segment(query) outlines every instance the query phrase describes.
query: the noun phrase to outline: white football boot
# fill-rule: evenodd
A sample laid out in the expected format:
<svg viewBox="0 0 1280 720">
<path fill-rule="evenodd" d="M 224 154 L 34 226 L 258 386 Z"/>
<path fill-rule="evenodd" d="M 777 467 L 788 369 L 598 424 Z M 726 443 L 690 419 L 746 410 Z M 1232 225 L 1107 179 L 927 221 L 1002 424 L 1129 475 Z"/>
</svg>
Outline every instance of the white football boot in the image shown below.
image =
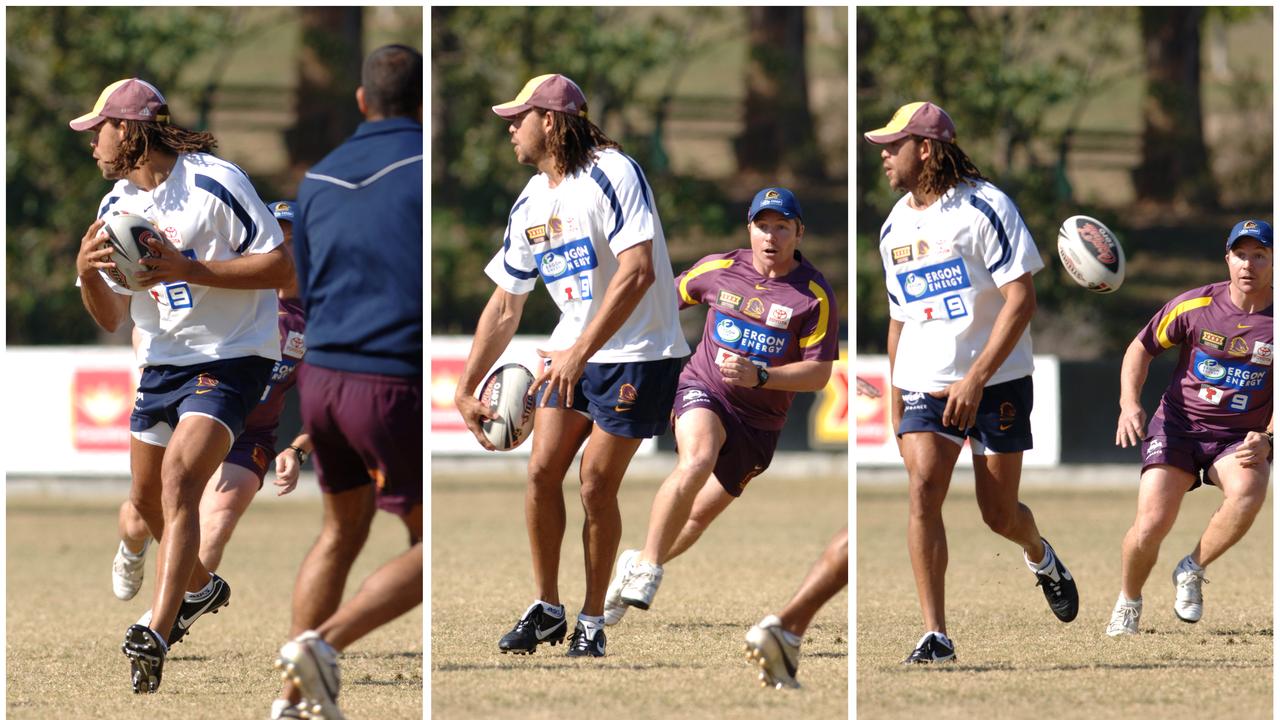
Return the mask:
<svg viewBox="0 0 1280 720">
<path fill-rule="evenodd" d="M 1142 599 L 1129 601 L 1121 594 L 1118 599 L 1106 629 L 1106 634 L 1111 637 L 1120 637 L 1136 635 L 1139 633 L 1139 624 L 1142 607 Z"/>
<path fill-rule="evenodd" d="M 615 566 L 615 572 L 607 590 L 603 613 L 605 626 L 615 626 L 622 618 L 629 606 L 623 602 L 621 594 L 628 577 L 632 564 L 640 555 L 640 550 L 630 549 L 624 551 L 619 557 Z"/>
<path fill-rule="evenodd" d="M 304 717 L 328 720 L 346 720 L 337 704 L 340 686 L 340 672 L 337 660 L 338 653 L 313 630 L 308 630 L 282 646 L 275 664 L 282 672 L 282 677 L 292 682 L 303 696 Z"/>
<path fill-rule="evenodd" d="M 125 601 L 132 599 L 140 589 L 144 580 L 145 562 L 145 556 L 151 542 L 149 537 L 144 543 L 143 549 L 136 556 L 128 553 L 125 544 L 121 541 L 113 561 L 112 578 L 113 592 L 118 599 Z"/>
<path fill-rule="evenodd" d="M 1172 579 L 1176 589 L 1176 597 L 1174 605 L 1175 615 L 1184 622 L 1191 623 L 1197 622 L 1201 619 L 1203 612 L 1202 584 L 1208 582 L 1204 575 L 1204 568 L 1196 566 L 1189 555 L 1181 560 L 1173 571 Z"/>
<path fill-rule="evenodd" d="M 663 577 L 663 566 L 642 561 L 637 558 L 632 564 L 628 575 L 623 585 L 620 595 L 623 602 L 627 605 L 648 611 Z"/>
<path fill-rule="evenodd" d="M 759 669 L 758 677 L 762 687 L 785 688 L 800 688 L 796 679 L 800 646 L 787 641 L 778 617 L 770 615 L 748 630 L 745 638 L 746 642 L 744 650 L 748 662 L 757 665 Z"/>
</svg>

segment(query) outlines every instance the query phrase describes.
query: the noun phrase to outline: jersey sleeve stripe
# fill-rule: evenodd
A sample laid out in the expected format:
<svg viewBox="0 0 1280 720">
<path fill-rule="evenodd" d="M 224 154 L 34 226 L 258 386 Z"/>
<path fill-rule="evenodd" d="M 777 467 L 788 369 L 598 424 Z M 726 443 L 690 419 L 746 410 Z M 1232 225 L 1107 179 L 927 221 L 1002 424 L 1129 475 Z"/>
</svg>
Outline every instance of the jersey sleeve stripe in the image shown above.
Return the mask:
<svg viewBox="0 0 1280 720">
<path fill-rule="evenodd" d="M 890 232 L 892 228 L 892 224 L 887 224 L 884 228 L 880 236 L 880 241 L 884 240 Z"/>
<path fill-rule="evenodd" d="M 653 213 L 653 207 L 651 197 L 651 189 L 640 166 L 630 156 L 622 155 L 630 164 L 636 173 L 642 190 L 642 198 L 645 203 L 646 209 Z"/>
<path fill-rule="evenodd" d="M 685 274 L 679 285 L 679 289 L 682 300 L 688 305 L 699 304 L 699 300 L 689 295 L 687 289 L 687 283 L 691 280 L 701 275 L 715 270 L 726 269 L 730 267 L 734 264 L 734 260 L 730 259 L 720 259 L 706 262 L 694 267 Z"/>
<path fill-rule="evenodd" d="M 607 237 L 607 241 L 611 241 L 623 227 L 624 221 L 622 208 L 610 181 L 602 170 L 597 166 L 591 170 L 591 176 L 601 188 L 615 215 L 615 225 Z"/>
<path fill-rule="evenodd" d="M 988 272 L 993 272 L 1012 260 L 1012 248 L 1003 224 L 994 209 L 985 201 L 975 195 L 970 197 L 970 203 L 987 217 L 996 231 L 1000 246 L 1001 254 L 995 263 L 987 268 Z"/>
<path fill-rule="evenodd" d="M 112 196 L 102 206 L 98 214 L 98 218 L 104 217 L 114 204 L 119 200 L 119 196 Z"/>
<path fill-rule="evenodd" d="M 1195 309 L 1207 306 L 1212 303 L 1212 296 L 1206 296 L 1185 301 L 1177 305 L 1167 314 L 1161 320 L 1157 328 L 1157 339 L 1161 346 L 1166 349 L 1171 348 L 1174 343 L 1168 338 L 1167 333 L 1168 326 L 1180 315 Z"/>
<path fill-rule="evenodd" d="M 511 239 L 510 235 L 512 222 L 516 211 L 529 199 L 526 197 L 521 197 L 513 207 L 509 216 L 506 235 L 504 235 L 503 250 L 503 266 L 505 271 L 511 276 L 521 280 L 532 280 L 538 276 L 537 270 L 525 271 L 516 269 L 507 263 L 506 258 L 506 254 L 510 247 Z"/>
<path fill-rule="evenodd" d="M 808 348 L 821 342 L 825 337 L 829 320 L 830 300 L 826 291 L 818 282 L 810 280 L 809 288 L 819 303 L 819 315 L 814 333 L 800 338 L 799 343 L 800 348 Z"/>
<path fill-rule="evenodd" d="M 195 178 L 195 185 L 213 195 L 228 205 L 247 231 L 247 237 L 236 249 L 236 253 L 242 253 L 253 241 L 257 235 L 257 229 L 256 224 L 248 212 L 226 187 L 209 176 L 197 174 Z"/>
</svg>

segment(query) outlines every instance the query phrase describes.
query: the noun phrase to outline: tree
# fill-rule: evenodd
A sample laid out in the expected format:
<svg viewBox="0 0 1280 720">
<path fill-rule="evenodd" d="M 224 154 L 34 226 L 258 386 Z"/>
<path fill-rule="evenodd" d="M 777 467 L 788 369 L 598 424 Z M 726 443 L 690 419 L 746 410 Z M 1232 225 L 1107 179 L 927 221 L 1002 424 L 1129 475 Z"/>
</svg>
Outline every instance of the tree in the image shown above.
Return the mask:
<svg viewBox="0 0 1280 720">
<path fill-rule="evenodd" d="M 744 9 L 748 22 L 748 66 L 745 79 L 746 94 L 743 106 L 743 132 L 734 145 L 739 170 L 770 174 L 782 169 L 795 176 L 821 179 L 825 174 L 809 104 L 808 79 L 805 56 L 805 7 L 770 7 L 752 6 Z"/>
<path fill-rule="evenodd" d="M 1135 192 L 1140 200 L 1214 209 L 1218 205 L 1217 186 L 1209 166 L 1208 152 L 1204 139 L 1201 100 L 1201 27 L 1206 8 L 1189 6 L 1166 7 L 1144 6 L 1139 10 L 1145 66 L 1146 88 L 1143 104 L 1142 161 L 1133 173 Z"/>
<path fill-rule="evenodd" d="M 284 134 L 293 173 L 298 177 L 345 140 L 362 120 L 353 95 L 360 82 L 364 51 L 362 43 L 363 25 L 363 7 L 320 6 L 298 8 L 302 28 L 301 47 L 297 62 L 298 83 L 296 125 Z"/>
</svg>

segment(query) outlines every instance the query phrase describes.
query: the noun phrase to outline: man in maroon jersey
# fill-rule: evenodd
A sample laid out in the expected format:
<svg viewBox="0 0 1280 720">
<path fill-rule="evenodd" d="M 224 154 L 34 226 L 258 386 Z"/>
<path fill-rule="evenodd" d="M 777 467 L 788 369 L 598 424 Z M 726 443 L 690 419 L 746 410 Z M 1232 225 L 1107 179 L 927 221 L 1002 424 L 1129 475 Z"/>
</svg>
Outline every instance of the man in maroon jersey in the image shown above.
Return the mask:
<svg viewBox="0 0 1280 720">
<path fill-rule="evenodd" d="M 703 303 L 709 307 L 702 341 L 681 374 L 673 413 L 679 463 L 655 496 L 644 549 L 622 552 L 606 598 L 605 623 L 617 624 L 628 606 L 648 609 L 663 575 L 663 565 L 689 548 L 709 525 L 770 463 L 795 392 L 815 392 L 825 387 L 838 352 L 838 319 L 832 291 L 822 275 L 798 250 L 804 231 L 801 208 L 793 193 L 783 187 L 761 189 L 750 206 L 747 226 L 751 247 L 705 257 L 676 279 L 681 309 Z"/>
<path fill-rule="evenodd" d="M 1262 220 L 1245 220 L 1235 225 L 1227 240 L 1225 257 L 1230 279 L 1182 293 L 1164 306 L 1130 344 L 1122 364 L 1120 406 L 1116 443 L 1122 447 L 1142 445 L 1143 463 L 1135 522 L 1123 539 L 1121 592 L 1106 631 L 1112 638 L 1137 634 L 1142 604 L 1141 590 L 1157 559 L 1160 544 L 1174 524 L 1184 494 L 1206 482 L 1220 487 L 1225 497 L 1192 552 L 1181 559 L 1172 573 L 1176 592 L 1173 612 L 1183 622 L 1194 623 L 1202 617 L 1204 569 L 1244 536 L 1265 501 L 1270 472 L 1273 419 L 1272 390 L 1273 334 L 1272 227 Z M 1138 398 L 1153 356 L 1178 345 L 1179 362 L 1157 410 L 1148 423 Z"/>
</svg>

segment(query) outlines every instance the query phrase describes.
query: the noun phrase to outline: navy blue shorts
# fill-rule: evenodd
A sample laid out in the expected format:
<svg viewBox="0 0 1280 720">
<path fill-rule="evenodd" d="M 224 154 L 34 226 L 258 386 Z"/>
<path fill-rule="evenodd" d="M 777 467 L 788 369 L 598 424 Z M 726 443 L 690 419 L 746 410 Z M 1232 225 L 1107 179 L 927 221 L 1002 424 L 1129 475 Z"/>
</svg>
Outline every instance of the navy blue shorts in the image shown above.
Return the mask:
<svg viewBox="0 0 1280 720">
<path fill-rule="evenodd" d="M 721 398 L 706 391 L 704 387 L 694 384 L 682 384 L 676 394 L 674 415 L 677 419 L 688 411 L 699 408 L 710 409 L 718 416 L 726 434 L 726 439 L 717 457 L 713 472 L 715 478 L 727 493 L 734 497 L 739 497 L 750 480 L 764 472 L 770 466 L 781 432 L 755 428 L 742 422 L 740 418 L 728 409 Z"/>
<path fill-rule="evenodd" d="M 587 363 L 574 391 L 573 409 L 588 415 L 596 425 L 612 435 L 629 438 L 647 438 L 663 434 L 670 423 L 671 412 L 682 364 L 682 358 L 669 358 L 653 361 L 622 363 Z M 556 392 L 552 390 L 547 406 L 563 407 Z M 546 389 L 544 385 L 538 394 L 538 403 Z"/>
<path fill-rule="evenodd" d="M 257 403 L 270 378 L 275 361 L 256 356 L 213 361 L 189 366 L 156 365 L 144 368 L 140 379 L 134 408 L 130 417 L 130 428 L 135 437 L 150 444 L 166 447 L 173 430 L 184 415 L 192 413 L 212 417 L 227 428 L 232 442 L 243 431 L 246 418 Z"/>
<path fill-rule="evenodd" d="M 994 453 L 1011 453 L 1027 451 L 1033 447 L 1030 418 L 1033 401 L 1033 384 L 1031 375 L 1018 379 L 985 387 L 981 397 L 975 425 L 964 432 L 954 427 L 944 427 L 941 420 L 947 399 L 920 392 L 903 393 L 904 413 L 898 429 L 898 436 L 913 432 L 938 432 L 960 440 L 968 438 Z"/>
</svg>

